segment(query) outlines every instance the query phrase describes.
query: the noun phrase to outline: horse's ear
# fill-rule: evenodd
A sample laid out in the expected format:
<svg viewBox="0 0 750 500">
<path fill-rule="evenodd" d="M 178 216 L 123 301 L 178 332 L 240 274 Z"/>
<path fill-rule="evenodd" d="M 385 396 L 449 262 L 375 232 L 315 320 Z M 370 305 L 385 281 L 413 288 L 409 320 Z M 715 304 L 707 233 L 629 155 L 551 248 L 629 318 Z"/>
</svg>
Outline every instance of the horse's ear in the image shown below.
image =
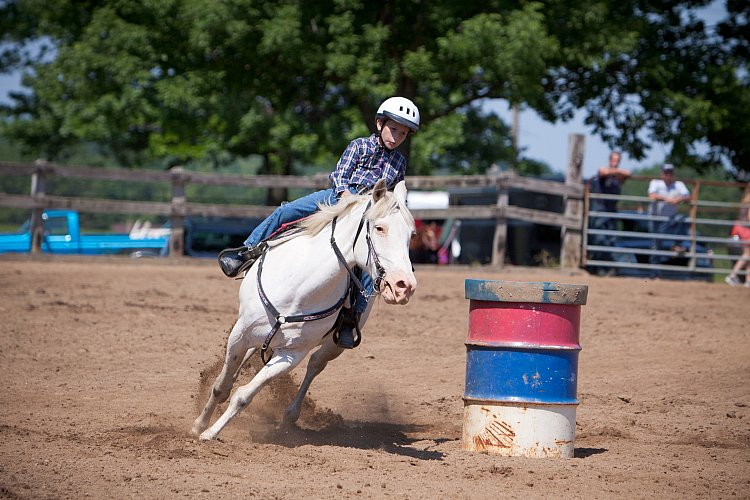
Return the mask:
<svg viewBox="0 0 750 500">
<path fill-rule="evenodd" d="M 376 203 L 387 194 L 387 185 L 385 179 L 378 180 L 373 189 L 373 202 Z"/>
<path fill-rule="evenodd" d="M 394 193 L 396 196 L 398 201 L 401 206 L 407 206 L 407 190 L 405 184 L 403 180 L 398 183 L 394 189 Z"/>
</svg>

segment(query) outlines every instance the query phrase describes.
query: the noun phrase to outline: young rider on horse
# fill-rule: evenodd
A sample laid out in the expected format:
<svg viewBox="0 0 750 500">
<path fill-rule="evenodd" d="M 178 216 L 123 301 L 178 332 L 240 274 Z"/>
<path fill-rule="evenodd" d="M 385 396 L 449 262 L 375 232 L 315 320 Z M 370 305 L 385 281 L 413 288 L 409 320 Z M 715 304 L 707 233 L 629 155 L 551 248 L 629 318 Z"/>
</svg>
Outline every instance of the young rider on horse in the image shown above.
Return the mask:
<svg viewBox="0 0 750 500">
<path fill-rule="evenodd" d="M 392 97 L 385 100 L 378 109 L 375 118 L 376 132 L 370 136 L 355 139 L 348 145 L 330 176 L 331 187 L 311 194 L 280 206 L 252 231 L 242 247 L 224 250 L 218 255 L 219 265 L 226 276 L 232 277 L 249 268 L 261 256 L 267 245 L 264 241 L 285 223 L 296 221 L 318 211 L 318 203 L 335 204 L 340 198 L 353 194 L 359 194 L 371 189 L 379 179 L 384 178 L 391 189 L 405 177 L 406 159 L 397 149 L 410 134 L 418 131 L 420 123 L 420 112 L 411 100 L 401 97 Z M 355 346 L 353 331 L 359 315 L 366 310 L 368 297 L 359 296 L 353 308 L 346 310 L 338 337 L 338 346 L 351 349 Z M 372 292 L 373 286 L 371 278 L 363 271 L 362 283 L 368 296 Z"/>
</svg>

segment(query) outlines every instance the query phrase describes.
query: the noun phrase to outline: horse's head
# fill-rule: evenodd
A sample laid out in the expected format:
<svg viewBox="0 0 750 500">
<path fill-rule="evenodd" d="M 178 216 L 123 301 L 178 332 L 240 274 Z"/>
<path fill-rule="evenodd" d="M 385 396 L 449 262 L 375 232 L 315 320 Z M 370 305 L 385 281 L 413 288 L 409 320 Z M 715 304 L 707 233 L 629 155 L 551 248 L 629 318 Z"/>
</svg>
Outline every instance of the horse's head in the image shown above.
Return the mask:
<svg viewBox="0 0 750 500">
<path fill-rule="evenodd" d="M 387 192 L 385 180 L 379 180 L 372 193 L 372 205 L 366 215 L 369 230 L 370 244 L 370 271 L 380 292 L 387 304 L 406 304 L 416 289 L 417 284 L 409 256 L 409 243 L 415 228 L 414 220 L 406 205 L 406 189 L 404 181 L 399 182 L 392 193 Z M 377 280 L 378 274 L 385 272 L 381 281 Z"/>
</svg>

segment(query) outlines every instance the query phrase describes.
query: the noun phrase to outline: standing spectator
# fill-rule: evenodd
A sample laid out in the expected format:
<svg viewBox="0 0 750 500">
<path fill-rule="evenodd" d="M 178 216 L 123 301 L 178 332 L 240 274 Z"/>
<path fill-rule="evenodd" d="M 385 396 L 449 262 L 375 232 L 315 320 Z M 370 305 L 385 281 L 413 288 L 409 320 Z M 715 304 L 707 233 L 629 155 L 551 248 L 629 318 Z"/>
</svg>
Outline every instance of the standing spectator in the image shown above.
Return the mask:
<svg viewBox="0 0 750 500">
<path fill-rule="evenodd" d="M 622 185 L 632 174 L 627 170 L 619 168 L 621 154 L 617 151 L 612 151 L 609 156 L 608 166 L 599 168 L 596 175 L 590 179 L 590 193 L 616 195 L 620 195 L 622 191 Z M 590 229 L 610 231 L 618 230 L 616 219 L 606 216 L 597 215 L 588 217 Z M 599 212 L 617 212 L 618 200 L 590 198 L 590 211 Z M 589 245 L 617 247 L 617 238 L 613 235 L 592 234 L 589 239 Z M 593 252 L 590 257 L 594 260 L 609 260 L 623 262 L 628 260 L 628 255 L 615 252 Z M 599 268 L 598 273 L 605 274 L 614 272 L 613 268 Z"/>
<path fill-rule="evenodd" d="M 725 278 L 725 282 L 732 286 L 738 286 L 742 283 L 739 278 L 739 274 L 743 269 L 747 270 L 750 265 L 750 205 L 750 191 L 748 191 L 743 198 L 741 202 L 743 205 L 740 209 L 739 219 L 735 225 L 731 228 L 731 235 L 742 242 L 742 254 L 735 264 L 730 274 Z M 750 288 L 750 276 L 745 272 L 745 286 Z"/>
<path fill-rule="evenodd" d="M 690 193 L 685 184 L 681 181 L 674 179 L 674 165 L 667 163 L 662 166 L 661 179 L 652 179 L 648 188 L 648 195 L 652 202 L 650 208 L 650 214 L 668 217 L 672 217 L 677 214 L 679 204 L 690 200 Z"/>
<path fill-rule="evenodd" d="M 665 220 L 649 221 L 649 228 L 652 233 L 684 235 L 688 234 L 687 227 L 682 216 L 678 212 L 678 205 L 690 201 L 690 193 L 686 185 L 681 181 L 673 179 L 675 169 L 672 164 L 666 163 L 662 166 L 661 179 L 651 179 L 648 189 L 648 197 L 652 200 L 649 207 L 649 215 L 668 218 Z M 662 239 L 653 239 L 652 249 L 659 250 L 665 246 Z M 657 255 L 651 255 L 650 264 L 658 264 L 662 262 L 662 257 Z M 671 249 L 684 252 L 685 248 L 675 244 Z M 655 271 L 652 276 L 659 275 Z"/>
<path fill-rule="evenodd" d="M 619 168 L 621 158 L 621 154 L 617 151 L 610 152 L 608 166 L 599 168 L 596 177 L 591 179 L 591 192 L 605 194 L 620 195 L 622 191 L 622 185 L 631 175 L 630 171 Z M 591 210 L 613 212 L 617 212 L 617 200 L 597 200 L 591 201 Z"/>
</svg>

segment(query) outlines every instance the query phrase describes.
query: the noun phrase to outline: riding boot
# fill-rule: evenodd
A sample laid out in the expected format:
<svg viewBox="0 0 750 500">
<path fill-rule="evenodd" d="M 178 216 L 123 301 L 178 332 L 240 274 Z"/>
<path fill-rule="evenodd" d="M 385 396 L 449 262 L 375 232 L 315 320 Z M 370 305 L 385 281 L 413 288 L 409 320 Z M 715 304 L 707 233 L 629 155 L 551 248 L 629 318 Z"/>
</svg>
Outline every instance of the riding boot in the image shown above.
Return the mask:
<svg viewBox="0 0 750 500">
<path fill-rule="evenodd" d="M 355 331 L 358 335 L 358 325 L 359 315 L 355 313 L 353 309 L 349 308 L 347 309 L 343 309 L 341 313 L 341 323 L 337 333 L 334 339 L 338 346 L 345 349 L 352 349 L 359 344 L 358 339 L 355 341 Z"/>
<path fill-rule="evenodd" d="M 218 261 L 221 269 L 227 277 L 234 277 L 252 266 L 255 261 L 262 255 L 267 246 L 268 245 L 264 242 L 252 247 L 242 246 L 243 247 L 224 249 L 218 256 Z"/>
</svg>

